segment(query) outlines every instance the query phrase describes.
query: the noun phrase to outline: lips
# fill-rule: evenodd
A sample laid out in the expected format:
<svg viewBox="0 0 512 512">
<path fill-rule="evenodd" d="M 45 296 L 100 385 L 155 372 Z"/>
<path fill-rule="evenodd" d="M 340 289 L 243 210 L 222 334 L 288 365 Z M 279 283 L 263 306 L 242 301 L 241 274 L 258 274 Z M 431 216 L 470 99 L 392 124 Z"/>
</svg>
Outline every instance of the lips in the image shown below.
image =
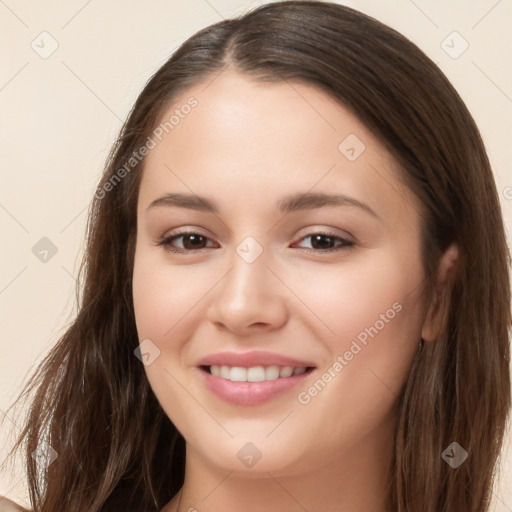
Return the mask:
<svg viewBox="0 0 512 512">
<path fill-rule="evenodd" d="M 202 380 L 208 389 L 216 396 L 224 401 L 238 405 L 257 405 L 275 398 L 299 384 L 316 368 L 313 363 L 270 352 L 253 351 L 244 353 L 230 352 L 222 352 L 205 357 L 199 361 L 198 366 Z"/>
</svg>

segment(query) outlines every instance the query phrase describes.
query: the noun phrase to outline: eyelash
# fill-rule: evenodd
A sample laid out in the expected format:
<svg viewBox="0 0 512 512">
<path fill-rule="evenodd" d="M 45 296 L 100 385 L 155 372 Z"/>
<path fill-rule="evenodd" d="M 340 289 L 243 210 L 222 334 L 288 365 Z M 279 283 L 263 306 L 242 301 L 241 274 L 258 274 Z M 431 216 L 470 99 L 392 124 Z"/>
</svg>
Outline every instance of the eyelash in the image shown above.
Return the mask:
<svg viewBox="0 0 512 512">
<path fill-rule="evenodd" d="M 189 235 L 197 235 L 210 241 L 209 237 L 193 231 L 184 231 L 159 239 L 156 246 L 163 246 L 166 251 L 182 254 L 193 253 L 207 249 L 208 248 L 192 249 L 180 249 L 171 246 L 171 242 L 179 238 Z M 309 254 L 319 254 L 335 252 L 348 249 L 354 246 L 354 243 L 330 232 L 313 232 L 301 238 L 300 241 L 315 236 L 324 236 L 340 240 L 341 244 L 337 247 L 328 249 L 316 249 L 300 248 Z"/>
</svg>

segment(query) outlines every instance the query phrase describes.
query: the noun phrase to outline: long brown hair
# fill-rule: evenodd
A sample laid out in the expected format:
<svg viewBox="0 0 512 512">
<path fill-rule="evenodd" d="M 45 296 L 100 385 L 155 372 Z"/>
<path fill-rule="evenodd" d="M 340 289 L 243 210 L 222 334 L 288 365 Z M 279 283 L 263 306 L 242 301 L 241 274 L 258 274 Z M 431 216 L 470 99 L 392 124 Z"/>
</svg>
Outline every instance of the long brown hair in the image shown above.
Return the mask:
<svg viewBox="0 0 512 512">
<path fill-rule="evenodd" d="M 31 377 L 19 399 L 35 390 L 28 416 L 13 452 L 23 446 L 31 502 L 35 511 L 159 511 L 176 493 L 184 481 L 185 441 L 161 408 L 149 385 L 142 364 L 133 354 L 139 342 L 134 319 L 131 284 L 136 233 L 136 205 L 144 158 L 137 162 L 114 183 L 114 176 L 146 142 L 165 111 L 190 86 L 214 77 L 228 66 L 257 80 L 300 80 L 317 86 L 354 112 L 390 151 L 400 166 L 405 180 L 422 205 L 423 262 L 431 291 L 440 254 L 454 241 L 459 247 L 463 262 L 452 288 L 442 302 L 445 324 L 436 342 L 425 344 L 400 395 L 390 504 L 398 512 L 487 512 L 495 473 L 510 408 L 509 333 L 511 324 L 509 269 L 510 260 L 495 182 L 480 134 L 463 101 L 437 66 L 408 39 L 367 15 L 334 3 L 311 1 L 287 1 L 264 5 L 239 18 L 216 23 L 189 38 L 151 78 L 139 96 L 112 149 L 89 212 L 85 255 L 81 266 L 77 290 L 78 314 L 68 329 Z M 455 441 L 470 455 L 456 470 L 443 460 L 442 452 Z M 40 466 L 30 455 L 45 441 L 59 454 L 51 464 Z"/>
</svg>

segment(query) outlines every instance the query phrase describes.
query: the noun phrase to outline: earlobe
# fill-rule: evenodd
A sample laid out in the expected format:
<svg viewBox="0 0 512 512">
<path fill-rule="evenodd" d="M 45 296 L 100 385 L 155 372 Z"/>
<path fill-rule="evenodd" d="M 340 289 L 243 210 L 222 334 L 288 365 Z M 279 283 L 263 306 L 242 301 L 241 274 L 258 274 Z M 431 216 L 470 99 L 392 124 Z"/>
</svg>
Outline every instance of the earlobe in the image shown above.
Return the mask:
<svg viewBox="0 0 512 512">
<path fill-rule="evenodd" d="M 457 276 L 460 266 L 460 249 L 454 242 L 445 252 L 439 261 L 434 292 L 426 314 L 422 331 L 422 338 L 427 342 L 435 341 L 439 337 L 445 326 L 448 318 L 449 302 L 451 287 Z"/>
</svg>

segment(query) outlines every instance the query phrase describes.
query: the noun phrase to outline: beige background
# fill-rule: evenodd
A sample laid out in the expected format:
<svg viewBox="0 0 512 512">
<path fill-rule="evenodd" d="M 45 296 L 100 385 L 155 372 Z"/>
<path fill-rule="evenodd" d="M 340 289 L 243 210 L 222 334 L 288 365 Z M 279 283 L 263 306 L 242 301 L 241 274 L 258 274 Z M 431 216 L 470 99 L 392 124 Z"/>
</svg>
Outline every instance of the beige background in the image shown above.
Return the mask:
<svg viewBox="0 0 512 512">
<path fill-rule="evenodd" d="M 0 287 L 1 334 L 0 383 L 0 419 L 28 373 L 63 332 L 73 312 L 75 278 L 85 230 L 86 211 L 105 158 L 123 120 L 145 82 L 179 44 L 202 27 L 266 2 L 237 0 L 143 1 L 113 0 L 105 3 L 98 0 L 42 1 L 0 0 L 0 137 L 2 185 L 0 189 L 0 224 L 2 232 Z M 419 45 L 442 69 L 465 100 L 483 134 L 496 177 L 509 234 L 512 218 L 512 141 L 512 67 L 509 60 L 512 47 L 512 3 L 508 0 L 356 0 L 339 2 L 359 9 L 394 27 Z M 495 489 L 493 511 L 512 511 L 512 457 L 509 450 L 503 452 L 504 467 L 500 486 Z M 29 505 L 20 468 L 0 475 L 0 493 Z M 58 251 L 47 263 L 40 262 L 31 249 L 42 237 L 49 237 Z M 0 462 L 4 459 L 9 427 L 18 420 L 10 413 L 0 439 Z M 469 48 L 457 58 L 452 58 L 464 48 L 466 40 Z M 58 44 L 57 50 L 50 55 L 43 54 Z"/>
</svg>

